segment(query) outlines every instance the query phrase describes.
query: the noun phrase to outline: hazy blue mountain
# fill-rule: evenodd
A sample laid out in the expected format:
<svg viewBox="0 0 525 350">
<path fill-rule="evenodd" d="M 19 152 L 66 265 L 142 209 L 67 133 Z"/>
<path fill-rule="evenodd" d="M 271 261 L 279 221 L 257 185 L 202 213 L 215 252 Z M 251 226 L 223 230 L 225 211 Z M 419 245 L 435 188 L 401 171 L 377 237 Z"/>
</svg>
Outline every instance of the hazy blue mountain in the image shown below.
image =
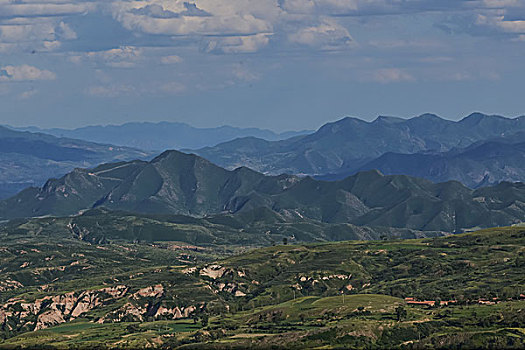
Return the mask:
<svg viewBox="0 0 525 350">
<path fill-rule="evenodd" d="M 150 157 L 149 153 L 130 148 L 124 147 L 100 144 L 66 138 L 58 138 L 47 134 L 15 131 L 4 127 L 0 127 L 0 199 L 13 195 L 22 189 L 29 186 L 40 186 L 49 178 L 62 176 L 77 167 L 89 167 L 105 162 L 131 160 L 140 158 L 144 159 Z"/>
<path fill-rule="evenodd" d="M 54 215 L 72 215 L 94 207 L 103 207 L 113 210 L 124 210 L 130 212 L 160 214 L 181 214 L 201 217 L 221 213 L 245 213 L 264 208 L 271 210 L 287 220 L 296 221 L 304 218 L 327 223 L 345 223 L 363 226 L 378 226 L 430 231 L 458 231 L 475 227 L 489 227 L 507 225 L 522 222 L 525 215 L 525 183 L 503 183 L 496 186 L 472 190 L 457 182 L 450 182 L 435 184 L 427 180 L 405 176 L 386 176 L 376 171 L 362 172 L 340 181 L 328 182 L 288 175 L 267 176 L 246 168 L 240 168 L 230 171 L 217 166 L 200 157 L 175 151 L 167 151 L 149 162 L 137 161 L 103 165 L 91 170 L 77 169 L 60 179 L 52 179 L 41 188 L 28 189 L 13 197 L 0 203 L 0 219 Z"/>
<path fill-rule="evenodd" d="M 21 130 L 46 133 L 59 137 L 66 137 L 85 140 L 100 143 L 105 143 L 136 148 L 140 149 L 161 151 L 169 149 L 193 149 L 212 146 L 241 137 L 251 136 L 272 141 L 284 139 L 313 132 L 314 131 L 290 131 L 277 134 L 267 129 L 249 128 L 241 128 L 226 126 L 211 128 L 196 128 L 184 123 L 166 122 L 153 123 L 149 122 L 134 122 L 121 125 L 95 126 L 90 126 L 74 129 L 63 129 L 59 128 L 47 129 L 41 129 L 34 127 L 22 128 Z"/>
<path fill-rule="evenodd" d="M 324 175 L 316 178 L 324 180 L 333 180 L 342 179 L 357 172 L 374 169 L 379 169 L 382 173 L 391 175 L 402 174 L 425 178 L 435 182 L 442 182 L 455 179 L 472 188 L 489 185 L 496 184 L 502 181 L 516 182 L 525 181 L 525 133 L 518 133 L 520 141 L 514 143 L 501 140 L 494 140 L 477 143 L 466 148 L 438 153 L 424 153 L 406 154 L 389 152 L 366 164 L 355 171 L 344 171 L 340 173 Z"/>
<path fill-rule="evenodd" d="M 266 141 L 251 137 L 238 139 L 212 147 L 202 148 L 194 152 L 217 164 L 230 169 L 243 165 L 264 173 L 274 174 L 285 173 L 318 175 L 323 174 L 356 171 L 369 162 L 389 152 L 408 154 L 423 152 L 446 152 L 456 148 L 465 148 L 477 142 L 498 137 L 506 137 L 521 131 L 525 131 L 525 117 L 511 119 L 498 116 L 490 116 L 478 113 L 474 113 L 457 122 L 446 120 L 431 114 L 426 114 L 410 119 L 404 119 L 392 117 L 379 117 L 370 123 L 356 118 L 345 118 L 335 122 L 326 124 L 313 134 L 280 141 Z"/>
</svg>

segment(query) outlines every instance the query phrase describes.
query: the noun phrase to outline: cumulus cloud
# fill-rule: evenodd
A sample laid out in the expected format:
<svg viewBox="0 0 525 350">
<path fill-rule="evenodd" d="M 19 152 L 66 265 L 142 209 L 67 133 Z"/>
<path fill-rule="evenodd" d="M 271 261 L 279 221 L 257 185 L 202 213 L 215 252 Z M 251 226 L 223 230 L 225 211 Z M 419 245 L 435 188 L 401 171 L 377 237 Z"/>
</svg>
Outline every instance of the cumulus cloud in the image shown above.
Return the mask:
<svg viewBox="0 0 525 350">
<path fill-rule="evenodd" d="M 414 77 L 403 69 L 395 68 L 384 68 L 386 69 L 380 69 L 375 71 L 371 76 L 372 80 L 384 84 L 390 83 L 399 82 L 416 81 Z"/>
<path fill-rule="evenodd" d="M 316 48 L 329 49 L 338 49 L 348 47 L 352 44 L 353 40 L 348 30 L 333 20 L 324 20 L 321 24 L 300 29 L 296 32 L 289 34 L 288 38 L 290 42 L 305 45 Z"/>
<path fill-rule="evenodd" d="M 249 15 L 243 17 L 235 18 L 229 21 L 224 18 L 219 18 L 205 19 L 201 17 L 161 18 L 157 18 L 137 15 L 129 13 L 124 13 L 116 17 L 126 29 L 145 33 L 149 34 L 179 36 L 186 35 L 237 35 L 257 33 L 263 31 L 272 31 L 268 23 Z"/>
<path fill-rule="evenodd" d="M 260 75 L 252 70 L 248 69 L 245 65 L 241 64 L 238 64 L 234 66 L 233 70 L 233 74 L 235 78 L 241 81 L 248 82 L 252 82 L 258 80 L 260 77 Z"/>
<path fill-rule="evenodd" d="M 143 49 L 132 46 L 120 46 L 122 47 L 100 51 L 91 51 L 78 55 L 72 55 L 69 60 L 80 65 L 83 62 L 92 62 L 98 65 L 103 65 L 116 68 L 131 68 L 141 61 L 143 53 Z"/>
<path fill-rule="evenodd" d="M 20 1 L 8 1 L 4 0 L 0 2 L 0 18 L 25 17 L 60 16 L 84 13 L 95 8 L 96 4 L 93 2 L 82 2 L 68 1 L 64 2 L 60 1 L 48 1 L 36 2 L 26 1 L 22 2 Z"/>
<path fill-rule="evenodd" d="M 180 63 L 184 60 L 179 56 L 175 55 L 172 55 L 168 56 L 164 56 L 160 58 L 161 63 L 166 64 L 175 64 Z"/>
<path fill-rule="evenodd" d="M 243 36 L 233 36 L 227 37 L 217 38 L 208 42 L 208 44 L 205 50 L 207 52 L 236 53 L 252 53 L 256 52 L 260 49 L 265 46 L 269 43 L 271 34 L 261 33 L 255 35 Z"/>
<path fill-rule="evenodd" d="M 0 82 L 30 81 L 43 80 L 52 80 L 56 79 L 56 74 L 48 70 L 42 70 L 36 67 L 28 65 L 21 65 L 19 66 L 5 66 L 0 68 Z"/>
<path fill-rule="evenodd" d="M 112 68 L 131 68 L 144 69 L 160 63 L 164 65 L 180 64 L 185 56 L 184 66 L 191 66 L 193 55 L 219 54 L 225 72 L 231 74 L 232 59 L 227 56 L 243 55 L 247 58 L 276 54 L 292 57 L 298 51 L 302 54 L 317 51 L 333 51 L 333 56 L 346 54 L 346 49 L 356 49 L 356 57 L 368 55 L 370 60 L 388 49 L 393 61 L 381 60 L 364 63 L 363 70 L 370 72 L 366 80 L 384 83 L 425 79 L 419 70 L 413 69 L 408 72 L 399 68 L 376 69 L 380 67 L 406 67 L 399 57 L 408 58 L 408 51 L 419 56 L 412 59 L 421 66 L 454 65 L 447 57 L 455 54 L 447 51 L 448 43 L 438 48 L 443 32 L 435 36 L 418 35 L 417 29 L 437 23 L 452 33 L 461 32 L 475 35 L 496 36 L 514 40 L 513 45 L 520 45 L 525 39 L 525 1 L 519 0 L 187 0 L 0 0 L 0 54 L 58 52 L 46 57 L 69 57 L 70 61 L 89 69 L 100 69 L 112 75 Z M 128 81 L 125 85 L 101 82 L 85 91 L 92 95 L 117 96 L 143 94 Z M 257 80 L 262 73 L 237 68 L 227 79 L 235 82 Z M 150 91 L 163 93 L 183 91 L 187 87 L 170 82 L 165 89 L 160 82 L 158 87 L 150 87 Z M 15 66 L 1 68 L 0 81 L 21 79 L 13 71 Z M 421 12 L 427 16 L 417 24 L 406 17 L 380 16 L 387 14 L 411 15 Z M 33 80 L 55 79 L 55 74 L 49 71 L 42 71 L 42 76 Z M 399 20 L 391 32 L 384 23 L 394 17 Z M 91 30 L 101 23 L 114 30 Z M 365 26 L 371 23 L 378 28 L 370 26 L 373 32 L 365 32 Z M 354 68 L 360 63 L 353 61 Z M 407 27 L 414 23 L 414 29 Z M 168 71 L 170 67 L 159 68 Z"/>
<path fill-rule="evenodd" d="M 282 6 L 285 10 L 291 13 L 307 14 L 316 13 L 320 13 L 325 14 L 330 13 L 337 14 L 353 12 L 357 11 L 359 8 L 359 1 L 353 0 L 283 0 Z"/>
<path fill-rule="evenodd" d="M 92 86 L 87 89 L 86 92 L 89 95 L 99 97 L 115 97 L 124 96 L 137 95 L 138 93 L 137 89 L 135 86 L 128 84 L 115 84 L 111 85 L 104 85 Z"/>
<path fill-rule="evenodd" d="M 492 16 L 478 15 L 475 24 L 483 26 L 488 26 L 504 32 L 509 33 L 520 34 L 525 33 L 525 20 L 506 20 L 505 15 L 497 16 Z"/>
<path fill-rule="evenodd" d="M 137 96 L 166 95 L 176 95 L 186 91 L 185 85 L 181 83 L 172 81 L 162 83 L 156 82 L 142 82 L 142 84 L 138 85 L 126 83 L 107 83 L 109 84 L 91 86 L 86 89 L 86 94 L 96 97 L 107 98 Z"/>
<path fill-rule="evenodd" d="M 159 92 L 170 95 L 176 95 L 186 91 L 186 87 L 182 84 L 178 82 L 166 82 L 168 83 L 161 84 L 159 87 Z M 150 89 L 150 92 L 156 92 L 155 89 Z"/>
<path fill-rule="evenodd" d="M 37 51 L 52 51 L 58 49 L 64 41 L 77 39 L 77 34 L 68 24 L 54 18 L 45 18 L 43 19 L 34 19 L 33 21 L 21 20 L 16 21 L 14 20 L 0 22 L 0 45 L 4 45 L 4 51 L 28 50 Z"/>
</svg>

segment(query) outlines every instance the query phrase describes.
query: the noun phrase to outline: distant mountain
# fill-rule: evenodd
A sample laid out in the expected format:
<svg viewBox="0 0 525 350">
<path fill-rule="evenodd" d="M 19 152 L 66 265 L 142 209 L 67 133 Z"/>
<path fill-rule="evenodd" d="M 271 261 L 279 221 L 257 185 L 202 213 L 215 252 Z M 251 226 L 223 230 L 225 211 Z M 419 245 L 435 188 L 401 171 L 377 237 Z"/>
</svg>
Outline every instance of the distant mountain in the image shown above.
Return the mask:
<svg viewBox="0 0 525 350">
<path fill-rule="evenodd" d="M 85 140 L 100 143 L 105 143 L 154 151 L 162 151 L 170 149 L 195 149 L 215 145 L 238 138 L 250 136 L 272 141 L 308 134 L 314 131 L 291 131 L 278 134 L 266 129 L 250 128 L 241 128 L 226 126 L 211 128 L 196 128 L 184 123 L 164 122 L 157 123 L 144 122 L 140 123 L 127 123 L 122 125 L 90 126 L 74 129 L 62 129 L 58 128 L 48 129 L 40 129 L 35 127 L 21 128 L 16 129 L 36 132 L 40 132 L 60 137 L 65 137 Z"/>
<path fill-rule="evenodd" d="M 88 167 L 105 162 L 130 160 L 140 158 L 144 159 L 149 157 L 150 153 L 145 152 L 130 148 L 99 144 L 66 138 L 59 138 L 45 134 L 15 131 L 4 127 L 0 127 L 0 198 L 5 198 L 15 194 L 22 189 L 29 186 L 40 186 L 49 178 L 62 176 L 77 167 Z"/>
<path fill-rule="evenodd" d="M 221 168 L 200 157 L 175 151 L 167 151 L 149 162 L 137 161 L 103 165 L 91 170 L 77 169 L 60 179 L 49 180 L 42 188 L 28 188 L 13 198 L 0 202 L 0 219 L 53 215 L 62 216 L 76 214 L 84 210 L 96 207 L 142 213 L 167 214 L 177 214 L 200 216 L 223 213 L 244 213 L 263 208 L 269 209 L 287 220 L 296 221 L 304 218 L 329 223 L 345 223 L 357 225 L 393 227 L 430 231 L 459 231 L 476 227 L 488 227 L 508 225 L 522 222 L 525 215 L 525 183 L 503 183 L 496 186 L 472 190 L 457 182 L 435 184 L 427 180 L 405 176 L 385 176 L 376 171 L 363 172 L 339 181 L 327 182 L 287 175 L 267 176 L 245 168 L 240 168 L 230 171 Z"/>
<path fill-rule="evenodd" d="M 521 142 L 512 143 L 494 140 L 475 144 L 466 148 L 442 153 L 425 153 L 405 154 L 389 152 L 366 164 L 355 171 L 345 171 L 340 173 L 321 176 L 316 178 L 323 180 L 333 180 L 342 179 L 357 172 L 376 169 L 387 175 L 407 175 L 429 179 L 434 182 L 442 182 L 455 179 L 472 188 L 496 184 L 502 181 L 516 182 L 525 181 L 525 133 L 521 133 Z"/>
<path fill-rule="evenodd" d="M 426 114 L 410 119 L 404 119 L 392 117 L 379 117 L 370 123 L 356 118 L 345 118 L 336 122 L 326 124 L 313 134 L 280 141 L 272 142 L 251 137 L 238 139 L 212 147 L 203 148 L 193 152 L 225 168 L 232 169 L 243 165 L 261 172 L 271 174 L 289 173 L 314 175 L 357 171 L 367 163 L 389 152 L 408 154 L 423 152 L 446 152 L 456 148 L 465 148 L 477 142 L 499 137 L 506 137 L 521 131 L 525 131 L 525 117 L 510 119 L 498 116 L 490 116 L 479 113 L 474 113 L 457 122 L 443 119 L 431 114 Z"/>
</svg>

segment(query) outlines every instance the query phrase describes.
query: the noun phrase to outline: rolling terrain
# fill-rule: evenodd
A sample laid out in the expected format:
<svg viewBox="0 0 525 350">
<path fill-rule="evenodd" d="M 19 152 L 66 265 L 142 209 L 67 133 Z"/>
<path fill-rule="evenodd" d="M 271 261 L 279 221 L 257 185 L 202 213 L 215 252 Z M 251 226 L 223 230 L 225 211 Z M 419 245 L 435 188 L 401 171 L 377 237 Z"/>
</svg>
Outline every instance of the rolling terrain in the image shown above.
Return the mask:
<svg viewBox="0 0 525 350">
<path fill-rule="evenodd" d="M 421 231 L 383 227 L 370 227 L 347 224 L 331 224 L 305 219 L 290 221 L 265 207 L 251 211 L 234 214 L 221 214 L 199 218 L 180 215 L 136 214 L 121 212 L 112 212 L 105 209 L 92 209 L 80 215 L 71 217 L 24 219 L 14 220 L 4 224 L 2 231 L 5 236 L 51 236 L 66 239 L 74 238 L 95 244 L 117 241 L 138 242 L 154 242 L 177 241 L 189 244 L 212 247 L 230 245 L 249 247 L 267 246 L 281 242 L 285 239 L 291 243 L 304 242 L 315 242 L 347 240 L 402 239 L 432 237 L 446 235 L 446 233 L 437 231 Z"/>
<path fill-rule="evenodd" d="M 60 138 L 39 133 L 21 132 L 8 129 L 0 126 L 0 198 L 6 198 L 29 186 L 40 186 L 50 178 L 62 176 L 77 167 L 89 167 L 106 162 L 148 158 L 152 154 L 131 148 L 114 146 L 107 144 L 98 144 L 74 139 Z"/>
<path fill-rule="evenodd" d="M 376 171 L 363 172 L 339 181 L 329 182 L 287 175 L 266 176 L 246 168 L 240 168 L 230 171 L 219 167 L 200 157 L 175 151 L 167 151 L 149 162 L 137 161 L 108 164 L 92 169 L 77 169 L 61 178 L 49 180 L 42 188 L 30 188 L 11 198 L 0 202 L 0 220 L 27 217 L 75 215 L 85 210 L 98 207 L 131 212 L 157 214 L 179 214 L 199 217 L 223 213 L 245 213 L 256 209 L 265 208 L 288 221 L 305 219 L 329 223 L 342 223 L 363 226 L 378 226 L 411 229 L 415 230 L 456 232 L 479 227 L 505 226 L 522 222 L 525 211 L 525 183 L 502 183 L 496 186 L 472 190 L 455 181 L 435 184 L 427 180 L 405 176 L 386 176 Z"/>
<path fill-rule="evenodd" d="M 0 348 L 72 347 L 79 348 L 108 347 L 129 348 L 146 347 L 217 348 L 276 347 L 281 348 L 332 347 L 493 348 L 523 348 L 525 331 L 525 303 L 523 293 L 525 258 L 525 228 L 514 227 L 487 230 L 445 237 L 412 240 L 362 241 L 275 246 L 242 252 L 242 246 L 231 246 L 226 250 L 187 245 L 176 242 L 131 243 L 125 240 L 96 244 L 50 232 L 1 234 L 0 269 Z M 413 306 L 411 300 L 427 300 L 432 306 Z"/>
</svg>

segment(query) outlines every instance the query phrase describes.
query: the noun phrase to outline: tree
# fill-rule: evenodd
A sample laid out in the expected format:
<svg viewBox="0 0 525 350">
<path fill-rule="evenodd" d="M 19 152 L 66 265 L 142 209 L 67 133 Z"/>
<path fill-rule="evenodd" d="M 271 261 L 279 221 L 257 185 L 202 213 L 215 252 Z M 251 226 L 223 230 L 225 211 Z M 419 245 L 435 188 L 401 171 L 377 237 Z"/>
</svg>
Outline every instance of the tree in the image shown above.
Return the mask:
<svg viewBox="0 0 525 350">
<path fill-rule="evenodd" d="M 205 313 L 204 312 L 201 316 L 201 323 L 202 327 L 206 327 L 208 325 L 209 319 L 208 315 Z"/>
<path fill-rule="evenodd" d="M 284 237 L 282 241 L 283 241 L 283 245 L 287 245 L 288 243 L 288 238 L 286 237 Z"/>
<path fill-rule="evenodd" d="M 400 306 L 397 307 L 396 310 L 397 321 L 402 321 L 400 320 L 406 319 L 407 315 L 407 311 L 406 311 L 405 307 L 400 305 Z"/>
</svg>

